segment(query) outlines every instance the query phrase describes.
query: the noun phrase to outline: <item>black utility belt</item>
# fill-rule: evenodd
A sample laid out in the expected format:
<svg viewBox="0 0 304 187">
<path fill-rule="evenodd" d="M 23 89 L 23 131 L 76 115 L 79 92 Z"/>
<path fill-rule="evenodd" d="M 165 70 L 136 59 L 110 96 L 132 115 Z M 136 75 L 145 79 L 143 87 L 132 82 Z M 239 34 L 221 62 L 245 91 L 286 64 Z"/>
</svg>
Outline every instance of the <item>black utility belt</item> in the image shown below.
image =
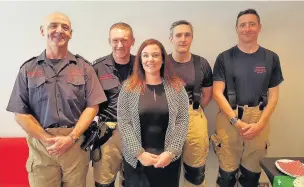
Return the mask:
<svg viewBox="0 0 304 187">
<path fill-rule="evenodd" d="M 65 125 L 57 124 L 53 124 L 47 127 L 48 128 L 72 128 L 76 125 Z"/>
</svg>

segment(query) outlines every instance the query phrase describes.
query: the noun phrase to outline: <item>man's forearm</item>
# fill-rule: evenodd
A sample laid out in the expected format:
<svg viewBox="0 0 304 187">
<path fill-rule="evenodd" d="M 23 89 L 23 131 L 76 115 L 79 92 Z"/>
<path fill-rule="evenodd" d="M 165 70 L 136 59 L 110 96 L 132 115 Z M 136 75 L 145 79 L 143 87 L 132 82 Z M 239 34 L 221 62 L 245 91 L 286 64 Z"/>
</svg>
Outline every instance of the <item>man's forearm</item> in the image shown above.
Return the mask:
<svg viewBox="0 0 304 187">
<path fill-rule="evenodd" d="M 77 138 L 82 135 L 89 126 L 98 112 L 98 105 L 94 105 L 96 106 L 88 107 L 86 108 L 81 115 L 72 132 L 71 133 L 72 136 L 76 138 Z"/>
<path fill-rule="evenodd" d="M 272 88 L 269 92 L 268 101 L 267 105 L 264 109 L 261 116 L 259 121 L 258 123 L 262 124 L 264 126 L 268 121 L 274 111 L 278 101 L 278 95 L 279 89 L 277 86 L 276 88 Z"/>
<path fill-rule="evenodd" d="M 201 102 L 201 106 L 204 108 L 206 108 L 208 104 L 209 104 L 212 99 L 212 86 L 204 88 L 202 90 L 202 95 L 201 93 L 202 97 Z"/>
<path fill-rule="evenodd" d="M 212 98 L 212 96 L 208 97 L 210 98 L 205 98 L 205 96 L 202 100 L 202 107 L 204 108 L 208 107 L 207 106 L 210 102 Z"/>
<path fill-rule="evenodd" d="M 235 113 L 231 107 L 229 103 L 225 97 L 222 93 L 215 93 L 214 92 L 213 97 L 220 109 L 224 112 L 226 116 L 230 119 L 234 117 L 235 117 Z"/>
<path fill-rule="evenodd" d="M 30 114 L 23 114 L 15 113 L 15 119 L 17 122 L 24 130 L 27 134 L 41 141 L 45 141 L 48 137 L 49 138 L 53 136 L 51 135 L 45 131 L 36 119 Z"/>
</svg>

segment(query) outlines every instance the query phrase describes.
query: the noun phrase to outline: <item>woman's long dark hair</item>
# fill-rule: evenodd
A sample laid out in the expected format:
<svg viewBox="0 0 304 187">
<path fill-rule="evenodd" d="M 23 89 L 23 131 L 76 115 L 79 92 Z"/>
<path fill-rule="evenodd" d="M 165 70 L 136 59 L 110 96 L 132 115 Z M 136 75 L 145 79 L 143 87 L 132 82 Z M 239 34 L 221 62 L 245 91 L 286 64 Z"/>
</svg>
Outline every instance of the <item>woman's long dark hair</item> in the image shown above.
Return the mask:
<svg viewBox="0 0 304 187">
<path fill-rule="evenodd" d="M 158 40 L 154 39 L 148 39 L 142 43 L 136 55 L 136 56 L 133 68 L 133 72 L 129 79 L 129 83 L 126 89 L 126 90 L 131 91 L 140 88 L 142 93 L 144 91 L 146 87 L 145 78 L 145 71 L 142 65 L 142 61 L 141 54 L 144 48 L 149 45 L 157 45 L 161 50 L 162 59 L 164 63 L 162 65 L 160 71 L 160 76 L 171 86 L 178 91 L 180 91 L 180 90 L 183 85 L 183 81 L 173 74 L 172 68 L 171 66 L 172 62 L 170 61 L 168 56 L 164 47 Z"/>
</svg>

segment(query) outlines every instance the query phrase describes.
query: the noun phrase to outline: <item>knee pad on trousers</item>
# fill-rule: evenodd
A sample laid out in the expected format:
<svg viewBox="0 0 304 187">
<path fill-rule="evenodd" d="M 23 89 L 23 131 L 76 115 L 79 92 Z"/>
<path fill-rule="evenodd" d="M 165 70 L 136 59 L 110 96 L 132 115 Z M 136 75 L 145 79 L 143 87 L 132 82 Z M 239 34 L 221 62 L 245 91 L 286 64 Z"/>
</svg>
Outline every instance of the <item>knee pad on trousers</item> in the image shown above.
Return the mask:
<svg viewBox="0 0 304 187">
<path fill-rule="evenodd" d="M 200 167 L 194 167 L 188 166 L 188 165 L 184 163 L 185 177 L 186 180 L 195 185 L 199 185 L 204 182 L 205 176 L 205 165 Z"/>
<path fill-rule="evenodd" d="M 217 184 L 221 187 L 234 187 L 236 183 L 237 179 L 237 177 L 238 169 L 235 170 L 231 172 L 227 172 L 223 170 L 220 167 L 219 170 L 219 175 L 217 180 Z"/>
<path fill-rule="evenodd" d="M 111 182 L 113 183 L 107 184 L 101 184 L 97 182 L 95 182 L 95 187 L 114 187 L 115 181 Z"/>
<path fill-rule="evenodd" d="M 248 170 L 242 166 L 240 166 L 240 172 L 241 174 L 239 178 L 239 182 L 242 186 L 243 187 L 258 187 L 259 183 L 259 180 L 261 173 L 258 173 L 252 172 Z"/>
</svg>

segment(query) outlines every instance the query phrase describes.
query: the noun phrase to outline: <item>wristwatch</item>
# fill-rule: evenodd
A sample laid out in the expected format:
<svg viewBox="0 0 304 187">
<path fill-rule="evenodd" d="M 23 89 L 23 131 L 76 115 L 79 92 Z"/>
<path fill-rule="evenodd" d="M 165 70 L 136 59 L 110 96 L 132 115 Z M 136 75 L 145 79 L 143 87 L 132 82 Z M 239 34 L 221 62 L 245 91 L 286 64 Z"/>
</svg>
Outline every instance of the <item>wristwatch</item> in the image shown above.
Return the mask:
<svg viewBox="0 0 304 187">
<path fill-rule="evenodd" d="M 236 115 L 235 117 L 231 118 L 230 121 L 231 125 L 235 125 L 239 119 L 238 118 Z"/>
</svg>

